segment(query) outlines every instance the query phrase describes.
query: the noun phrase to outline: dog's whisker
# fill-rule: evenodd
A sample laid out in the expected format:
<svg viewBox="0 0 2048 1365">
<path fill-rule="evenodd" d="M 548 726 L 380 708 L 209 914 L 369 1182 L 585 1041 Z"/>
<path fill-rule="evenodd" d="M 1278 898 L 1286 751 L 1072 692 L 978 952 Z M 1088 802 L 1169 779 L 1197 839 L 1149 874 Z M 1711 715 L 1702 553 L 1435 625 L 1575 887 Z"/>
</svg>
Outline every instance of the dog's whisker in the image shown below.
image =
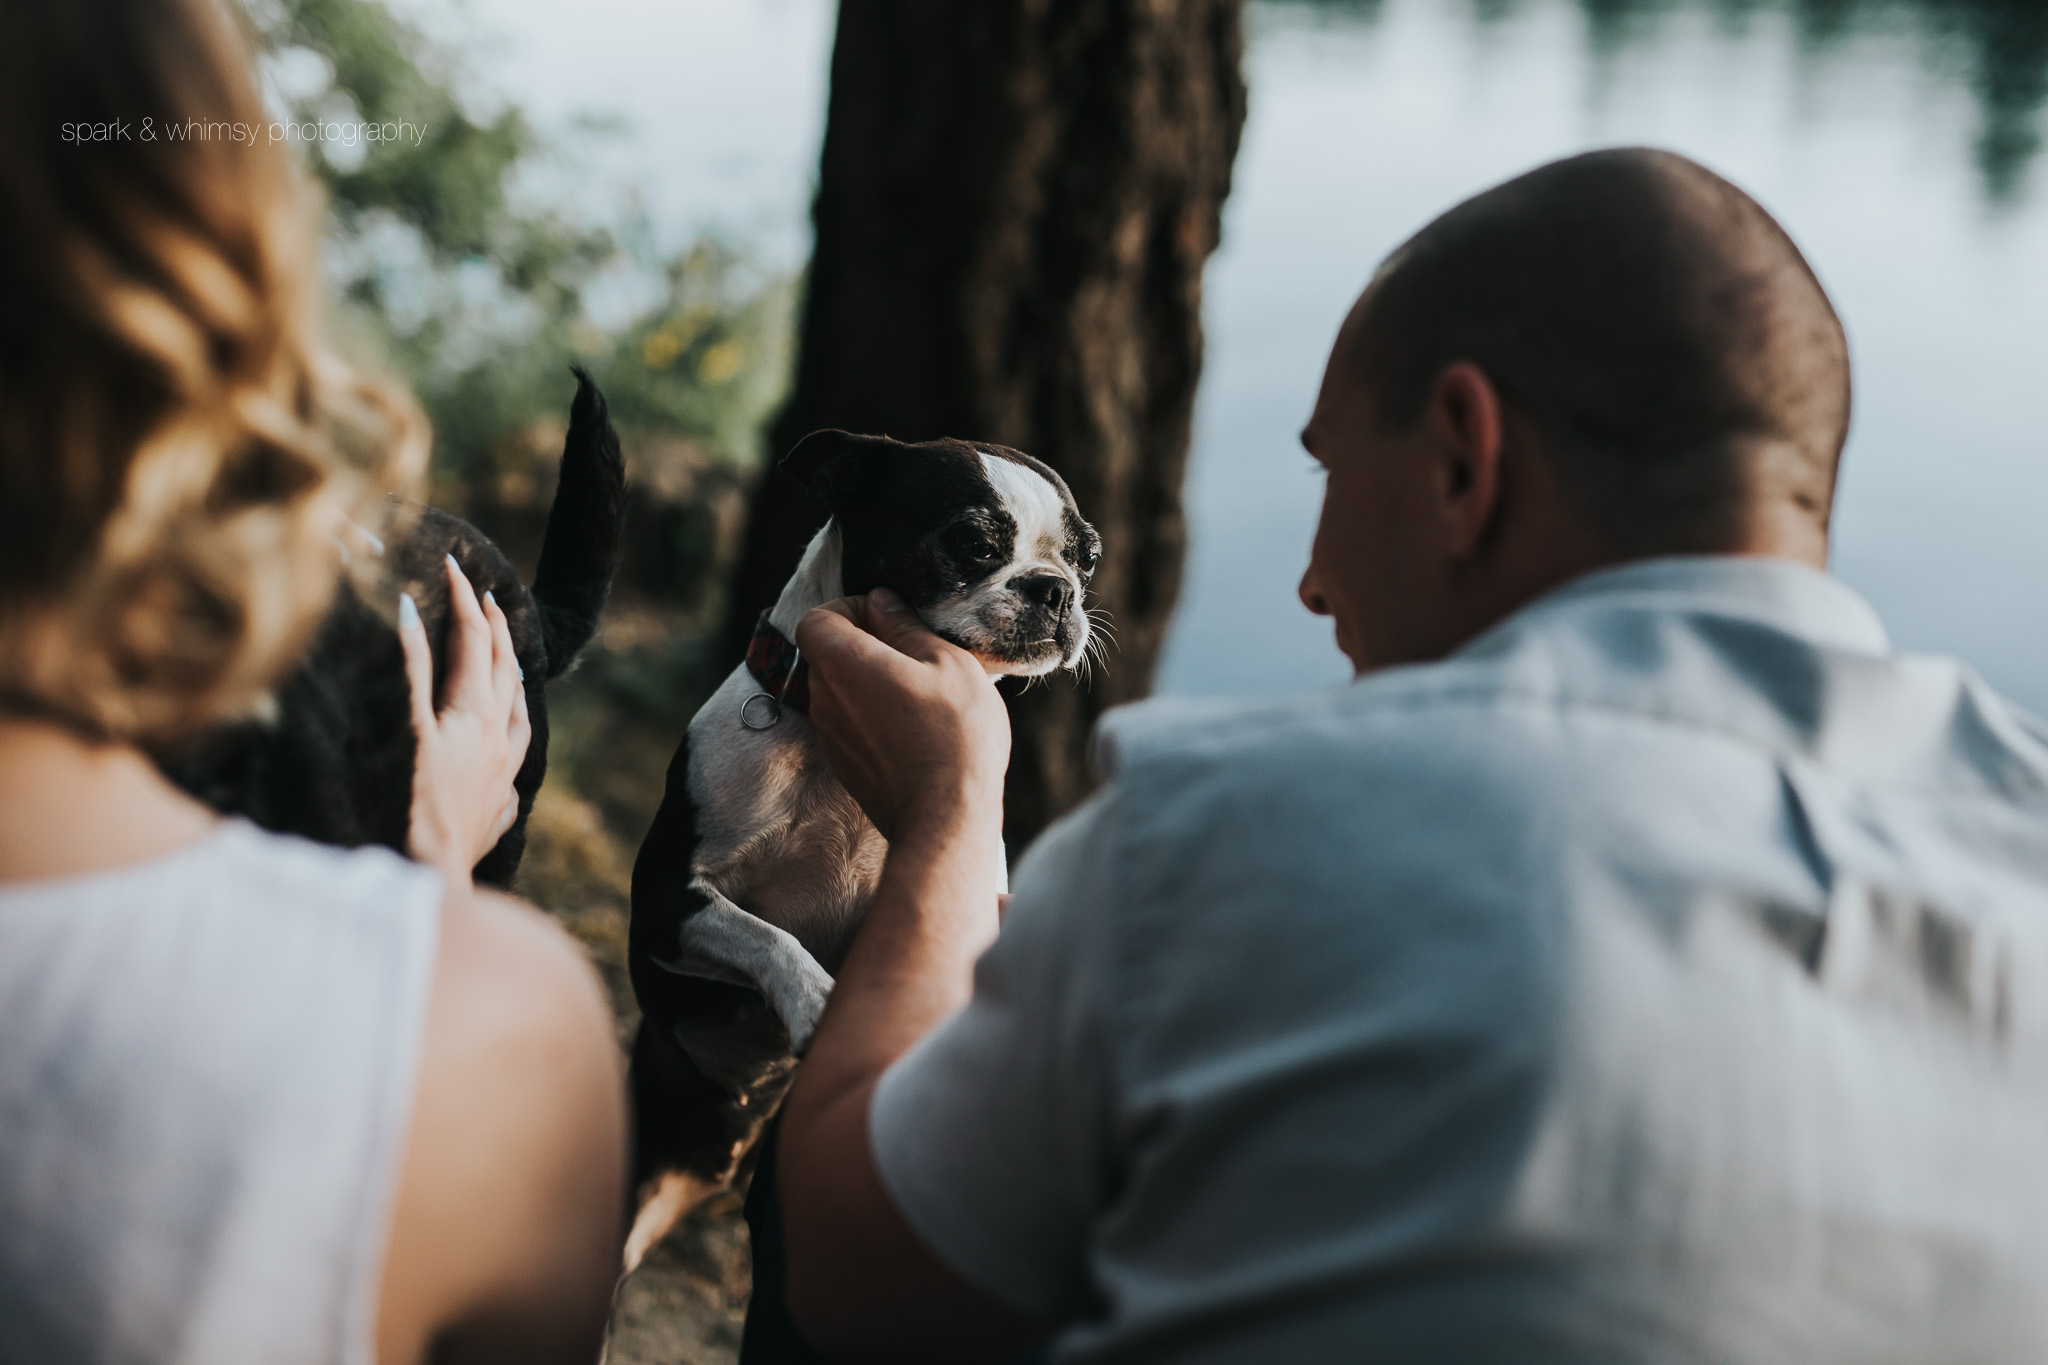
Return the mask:
<svg viewBox="0 0 2048 1365">
<path fill-rule="evenodd" d="M 1105 638 L 1102 633 L 1091 631 L 1073 667 L 1083 685 L 1090 682 L 1094 671 L 1099 666 L 1107 671 Z"/>
</svg>

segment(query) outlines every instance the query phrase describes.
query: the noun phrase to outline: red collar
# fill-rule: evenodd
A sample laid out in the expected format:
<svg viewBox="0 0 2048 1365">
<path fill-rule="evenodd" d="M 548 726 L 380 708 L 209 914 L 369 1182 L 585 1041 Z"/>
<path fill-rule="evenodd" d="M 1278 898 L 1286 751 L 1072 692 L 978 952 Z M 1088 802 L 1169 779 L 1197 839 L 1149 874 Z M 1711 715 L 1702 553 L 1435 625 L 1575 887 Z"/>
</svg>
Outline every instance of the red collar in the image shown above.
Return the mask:
<svg viewBox="0 0 2048 1365">
<path fill-rule="evenodd" d="M 745 663 L 750 674 L 770 698 L 807 714 L 809 706 L 808 664 L 802 660 L 798 648 L 771 623 L 769 611 L 762 611 L 746 650 Z"/>
</svg>

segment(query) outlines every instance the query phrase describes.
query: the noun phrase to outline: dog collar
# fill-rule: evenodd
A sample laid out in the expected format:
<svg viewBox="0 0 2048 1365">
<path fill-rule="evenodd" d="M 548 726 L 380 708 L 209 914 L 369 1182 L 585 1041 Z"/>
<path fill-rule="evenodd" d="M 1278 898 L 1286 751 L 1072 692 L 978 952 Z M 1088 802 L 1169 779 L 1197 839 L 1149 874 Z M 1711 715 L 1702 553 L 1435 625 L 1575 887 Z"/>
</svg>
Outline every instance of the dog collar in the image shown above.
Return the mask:
<svg viewBox="0 0 2048 1365">
<path fill-rule="evenodd" d="M 746 650 L 745 663 L 751 676 L 763 690 L 747 696 L 740 709 L 741 724 L 754 731 L 770 728 L 779 721 L 784 703 L 805 714 L 809 710 L 808 664 L 802 660 L 800 650 L 771 623 L 769 611 L 762 611 Z"/>
</svg>

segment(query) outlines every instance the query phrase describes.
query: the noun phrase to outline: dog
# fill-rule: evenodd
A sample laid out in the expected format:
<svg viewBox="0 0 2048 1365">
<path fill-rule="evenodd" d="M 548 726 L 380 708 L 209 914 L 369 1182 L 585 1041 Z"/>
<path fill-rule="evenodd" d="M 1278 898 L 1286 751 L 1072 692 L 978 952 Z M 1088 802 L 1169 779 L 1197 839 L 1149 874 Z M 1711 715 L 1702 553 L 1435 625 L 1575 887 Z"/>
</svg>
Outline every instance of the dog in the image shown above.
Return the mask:
<svg viewBox="0 0 2048 1365">
<path fill-rule="evenodd" d="M 416 739 L 412 728 L 408 682 L 392 611 L 401 590 L 413 594 L 432 645 L 436 678 L 444 674 L 450 609 L 444 557 L 452 555 L 479 594 L 491 591 L 506 615 L 533 725 L 530 745 L 515 780 L 519 814 L 511 827 L 473 869 L 477 882 L 508 889 L 524 853 L 527 820 L 546 771 L 549 736 L 545 684 L 567 671 L 595 634 L 619 561 L 625 501 L 624 461 L 604 396 L 587 373 L 576 368 L 578 387 L 533 585 L 529 590 L 498 546 L 468 522 L 433 508 L 419 508 L 389 551 L 366 532 L 357 536 L 362 552 L 381 555 L 384 604 L 369 604 L 346 577 L 301 663 L 276 690 L 267 715 L 215 731 L 193 746 L 158 759 L 174 783 L 222 813 L 246 817 L 263 828 L 345 847 L 379 844 L 403 852 L 407 843 Z"/>
<path fill-rule="evenodd" d="M 1037 459 L 1007 447 L 949 439 L 916 444 L 828 429 L 806 436 L 782 462 L 829 514 L 773 608 L 761 617 L 746 657 L 693 719 L 668 771 L 666 794 L 634 864 L 628 970 L 643 1016 L 632 1052 L 637 1212 L 625 1254 L 628 1271 L 693 1205 L 733 1180 L 787 1085 L 879 881 L 887 844 L 831 772 L 807 716 L 808 674 L 793 639 L 801 617 L 824 602 L 884 585 L 897 592 L 937 635 L 977 655 L 990 675 L 1034 677 L 1081 664 L 1093 637 L 1084 598 L 1101 546 L 1060 475 Z"/>
</svg>

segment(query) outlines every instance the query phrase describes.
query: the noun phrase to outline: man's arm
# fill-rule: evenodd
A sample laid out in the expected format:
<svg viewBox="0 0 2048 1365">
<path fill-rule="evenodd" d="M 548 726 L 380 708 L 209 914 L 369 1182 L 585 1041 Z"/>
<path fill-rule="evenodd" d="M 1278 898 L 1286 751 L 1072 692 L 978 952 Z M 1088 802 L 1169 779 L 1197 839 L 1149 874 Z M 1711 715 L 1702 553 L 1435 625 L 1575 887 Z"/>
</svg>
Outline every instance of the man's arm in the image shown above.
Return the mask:
<svg viewBox="0 0 2048 1365">
<path fill-rule="evenodd" d="M 787 1235 L 790 1309 L 807 1338 L 833 1356 L 942 1354 L 951 1360 L 979 1346 L 1000 1353 L 1043 1336 L 1046 1328 L 961 1279 L 922 1242 L 896 1209 L 879 1177 L 868 1120 L 877 1081 L 889 1066 L 970 998 L 974 960 L 996 937 L 1003 782 L 1009 739 L 1006 709 L 976 659 L 934 636 L 891 594 L 881 591 L 807 616 L 799 638 L 812 670 L 812 714 L 835 770 L 891 843 L 880 887 L 784 1106 L 779 1163 Z"/>
</svg>

